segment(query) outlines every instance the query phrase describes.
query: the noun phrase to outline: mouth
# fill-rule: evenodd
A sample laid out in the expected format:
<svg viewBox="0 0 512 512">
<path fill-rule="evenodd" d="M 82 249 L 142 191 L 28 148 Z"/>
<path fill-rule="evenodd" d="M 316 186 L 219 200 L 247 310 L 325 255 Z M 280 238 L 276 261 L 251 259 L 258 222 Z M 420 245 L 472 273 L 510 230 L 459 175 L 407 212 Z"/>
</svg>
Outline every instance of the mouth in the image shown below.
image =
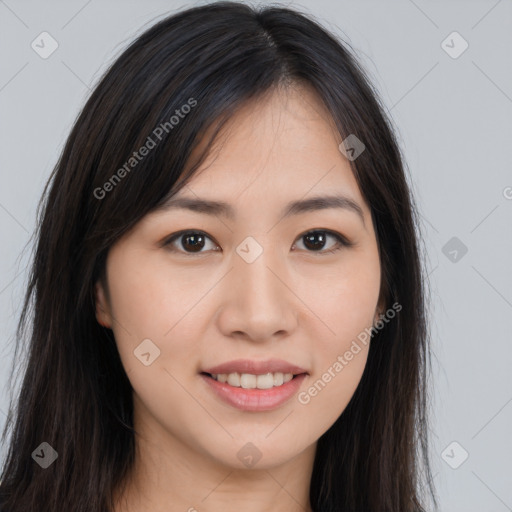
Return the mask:
<svg viewBox="0 0 512 512">
<path fill-rule="evenodd" d="M 271 372 L 264 374 L 251 374 L 234 372 L 227 374 L 214 374 L 201 371 L 200 376 L 215 399 L 220 399 L 223 403 L 245 412 L 261 412 L 274 410 L 282 406 L 297 394 L 304 380 L 308 377 L 308 373 L 294 373 Z"/>
<path fill-rule="evenodd" d="M 286 384 L 292 380 L 302 375 L 306 375 L 308 373 L 296 373 L 270 372 L 263 374 L 239 373 L 238 372 L 213 374 L 206 372 L 202 372 L 201 374 L 214 380 L 217 382 L 236 388 L 263 390 L 280 387 Z"/>
</svg>

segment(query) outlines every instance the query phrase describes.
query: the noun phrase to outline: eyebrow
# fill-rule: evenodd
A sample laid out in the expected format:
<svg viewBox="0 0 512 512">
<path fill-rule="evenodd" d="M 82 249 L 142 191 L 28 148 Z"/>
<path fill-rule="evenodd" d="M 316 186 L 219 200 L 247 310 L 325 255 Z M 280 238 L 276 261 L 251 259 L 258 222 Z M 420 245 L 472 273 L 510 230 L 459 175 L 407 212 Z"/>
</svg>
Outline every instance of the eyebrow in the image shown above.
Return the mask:
<svg viewBox="0 0 512 512">
<path fill-rule="evenodd" d="M 364 226 L 365 222 L 363 211 L 361 207 L 357 202 L 350 198 L 345 196 L 335 195 L 337 196 L 317 196 L 310 198 L 293 201 L 287 204 L 283 210 L 281 216 L 282 219 L 292 216 L 308 212 L 333 208 L 339 208 L 354 212 L 359 216 Z M 209 200 L 200 198 L 172 197 L 157 209 L 164 211 L 176 208 L 187 209 L 196 212 L 216 216 L 222 216 L 233 221 L 235 217 L 235 211 L 230 204 L 221 201 Z"/>
</svg>

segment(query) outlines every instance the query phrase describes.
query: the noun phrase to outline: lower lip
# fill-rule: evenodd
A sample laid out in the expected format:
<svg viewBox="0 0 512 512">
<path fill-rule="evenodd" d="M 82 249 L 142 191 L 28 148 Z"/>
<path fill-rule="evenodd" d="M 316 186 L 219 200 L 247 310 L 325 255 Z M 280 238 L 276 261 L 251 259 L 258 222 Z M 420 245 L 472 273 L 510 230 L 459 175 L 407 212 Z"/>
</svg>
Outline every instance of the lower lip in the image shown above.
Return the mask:
<svg viewBox="0 0 512 512">
<path fill-rule="evenodd" d="M 207 383 L 217 396 L 230 405 L 242 411 L 252 411 L 257 412 L 273 410 L 277 408 L 286 402 L 296 394 L 305 378 L 307 374 L 300 374 L 288 382 L 282 385 L 268 389 L 246 389 L 239 387 L 233 387 L 226 383 L 221 383 L 207 375 L 201 374 L 202 379 Z"/>
</svg>

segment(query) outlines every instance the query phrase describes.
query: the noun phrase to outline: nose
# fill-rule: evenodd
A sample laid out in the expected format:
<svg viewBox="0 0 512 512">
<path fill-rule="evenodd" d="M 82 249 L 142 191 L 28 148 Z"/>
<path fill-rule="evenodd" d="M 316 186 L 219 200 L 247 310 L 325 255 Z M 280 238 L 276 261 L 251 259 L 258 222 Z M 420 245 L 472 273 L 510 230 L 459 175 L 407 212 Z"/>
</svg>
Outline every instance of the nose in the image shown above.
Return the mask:
<svg viewBox="0 0 512 512">
<path fill-rule="evenodd" d="M 217 317 L 218 327 L 225 336 L 243 338 L 254 341 L 261 342 L 285 337 L 291 334 L 297 327 L 300 301 L 293 293 L 283 264 L 278 264 L 270 249 L 266 249 L 255 261 L 250 264 L 236 254 L 234 260 L 234 266 L 224 280 L 223 298 Z"/>
</svg>

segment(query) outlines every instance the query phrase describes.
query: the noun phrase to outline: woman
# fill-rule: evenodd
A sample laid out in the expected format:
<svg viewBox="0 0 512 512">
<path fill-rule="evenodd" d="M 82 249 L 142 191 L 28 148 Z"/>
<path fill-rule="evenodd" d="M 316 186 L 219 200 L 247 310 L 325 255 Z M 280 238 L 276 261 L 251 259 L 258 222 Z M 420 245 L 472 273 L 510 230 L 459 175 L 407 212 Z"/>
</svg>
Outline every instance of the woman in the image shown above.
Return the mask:
<svg viewBox="0 0 512 512">
<path fill-rule="evenodd" d="M 3 468 L 0 498 L 5 510 L 138 512 L 143 510 L 348 511 L 424 511 L 428 493 L 435 499 L 428 459 L 426 390 L 429 357 L 424 288 L 413 204 L 397 142 L 376 94 L 353 54 L 309 17 L 291 9 L 272 7 L 257 9 L 238 3 L 221 2 L 188 9 L 161 21 L 137 38 L 109 69 L 80 113 L 44 193 L 33 266 L 18 332 L 20 339 L 28 328 L 30 307 L 35 308 L 23 385 L 3 436 L 11 429 L 10 449 Z"/>
</svg>

